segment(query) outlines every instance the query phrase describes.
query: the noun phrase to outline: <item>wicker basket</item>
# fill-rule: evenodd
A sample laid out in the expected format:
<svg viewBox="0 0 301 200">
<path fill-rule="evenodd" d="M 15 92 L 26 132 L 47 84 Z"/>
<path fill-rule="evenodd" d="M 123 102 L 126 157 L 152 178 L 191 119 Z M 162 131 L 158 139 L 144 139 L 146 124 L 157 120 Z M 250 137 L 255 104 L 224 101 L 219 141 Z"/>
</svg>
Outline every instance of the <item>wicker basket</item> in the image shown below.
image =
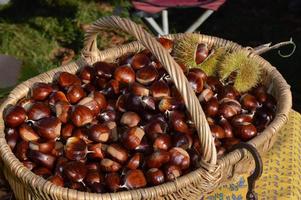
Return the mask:
<svg viewBox="0 0 301 200">
<path fill-rule="evenodd" d="M 85 39 L 85 46 L 80 59 L 67 65 L 63 66 L 42 74 L 20 84 L 12 91 L 5 102 L 1 105 L 0 112 L 0 151 L 1 157 L 4 163 L 4 174 L 13 190 L 16 198 L 20 200 L 41 199 L 75 200 L 79 199 L 88 200 L 110 200 L 149 199 L 199 199 L 203 195 L 214 190 L 216 187 L 237 175 L 248 172 L 254 169 L 253 160 L 250 153 L 244 150 L 238 149 L 229 153 L 220 159 L 217 159 L 216 150 L 212 136 L 204 114 L 198 100 L 179 66 L 167 52 L 156 40 L 156 39 L 146 32 L 139 26 L 129 20 L 116 17 L 106 17 L 100 19 L 91 25 L 87 31 Z M 27 95 L 30 89 L 35 82 L 52 82 L 55 73 L 61 71 L 66 71 L 74 74 L 78 69 L 88 64 L 92 64 L 98 61 L 113 61 L 117 58 L 129 52 L 140 52 L 145 47 L 150 50 L 164 66 L 173 79 L 175 85 L 183 96 L 185 104 L 195 123 L 201 143 L 201 146 L 204 151 L 200 168 L 185 175 L 177 179 L 173 182 L 169 182 L 158 186 L 128 191 L 114 193 L 98 194 L 83 192 L 57 186 L 30 171 L 14 156 L 5 139 L 4 131 L 3 110 L 10 104 L 15 104 L 18 100 Z M 289 86 L 278 71 L 265 60 L 259 56 L 252 53 L 249 49 L 245 49 L 245 53 L 250 54 L 251 59 L 255 59 L 262 65 L 264 73 L 262 79 L 264 85 L 268 86 L 272 94 L 278 100 L 276 115 L 272 123 L 260 134 L 248 143 L 255 147 L 261 154 L 269 150 L 272 146 L 276 138 L 277 133 L 287 120 L 289 111 L 291 107 L 291 94 Z M 109 29 L 119 29 L 129 33 L 136 37 L 139 41 L 103 51 L 98 50 L 96 44 L 96 37 L 98 32 L 102 29 Z M 197 34 L 200 42 L 204 42 L 209 44 L 209 46 L 222 46 L 233 51 L 243 48 L 238 44 L 219 38 Z M 167 38 L 173 39 L 183 37 L 184 34 L 167 35 Z"/>
</svg>

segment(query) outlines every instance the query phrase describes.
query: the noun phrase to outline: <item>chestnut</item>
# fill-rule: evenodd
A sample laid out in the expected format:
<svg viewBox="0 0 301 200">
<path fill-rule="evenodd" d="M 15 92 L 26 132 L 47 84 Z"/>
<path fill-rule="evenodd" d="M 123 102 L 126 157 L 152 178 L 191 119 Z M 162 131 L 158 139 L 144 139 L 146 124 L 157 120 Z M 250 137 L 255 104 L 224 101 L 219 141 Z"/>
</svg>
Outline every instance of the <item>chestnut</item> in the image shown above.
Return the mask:
<svg viewBox="0 0 301 200">
<path fill-rule="evenodd" d="M 101 169 L 105 172 L 116 172 L 120 170 L 122 166 L 117 162 L 107 158 L 105 158 L 101 160 L 100 165 Z"/>
<path fill-rule="evenodd" d="M 85 165 L 81 162 L 77 161 L 69 161 L 71 162 L 67 162 L 64 166 L 64 170 L 63 168 L 64 174 L 69 180 L 75 182 L 82 182 L 86 176 L 87 172 Z"/>
<path fill-rule="evenodd" d="M 51 155 L 56 156 L 54 157 L 59 157 L 63 155 L 64 153 L 64 144 L 62 142 L 58 141 L 56 141 L 54 147 L 51 151 Z"/>
<path fill-rule="evenodd" d="M 102 176 L 98 171 L 99 170 L 87 170 L 87 173 L 85 177 L 84 181 L 88 186 L 92 186 L 95 183 L 100 183 L 104 181 L 103 177 Z"/>
<path fill-rule="evenodd" d="M 19 127 L 19 134 L 21 138 L 25 141 L 36 141 L 40 138 L 38 134 L 34 131 L 32 127 L 25 123 L 23 124 Z"/>
<path fill-rule="evenodd" d="M 235 132 L 236 137 L 237 137 L 244 141 L 247 141 L 251 139 L 257 135 L 257 130 L 255 126 L 253 124 L 249 123 L 246 123 L 235 127 L 234 134 Z"/>
<path fill-rule="evenodd" d="M 129 128 L 125 133 L 123 133 L 122 137 L 122 141 L 124 145 L 125 146 L 129 149 L 134 149 L 139 146 L 143 137 L 145 133 L 144 130 L 139 127 L 131 127 L 133 128 Z"/>
<path fill-rule="evenodd" d="M 234 145 L 238 144 L 239 142 L 240 144 L 240 140 L 237 138 L 233 137 L 231 138 L 224 138 L 222 141 L 223 145 L 222 145 L 227 151 L 231 151 Z"/>
<path fill-rule="evenodd" d="M 125 112 L 122 116 L 120 120 L 120 123 L 128 126 L 129 127 L 134 127 L 138 125 L 141 119 L 140 118 L 138 114 L 134 112 L 128 111 L 130 112 Z"/>
<path fill-rule="evenodd" d="M 190 70 L 189 68 L 189 73 L 194 73 L 203 80 L 203 82 L 204 84 L 207 79 L 207 76 L 205 72 L 199 68 L 191 68 Z"/>
<path fill-rule="evenodd" d="M 206 115 L 206 116 L 210 117 L 214 117 L 218 114 L 219 108 L 219 106 L 218 101 L 216 97 L 212 97 L 208 102 L 205 102 L 204 107 L 204 111 Z"/>
<path fill-rule="evenodd" d="M 137 169 L 140 165 L 142 161 L 142 157 L 141 153 L 135 153 L 129 160 L 126 166 L 127 168 L 132 169 Z"/>
<path fill-rule="evenodd" d="M 169 152 L 164 150 L 158 149 L 157 149 L 147 158 L 146 163 L 147 167 L 150 168 L 159 168 L 164 164 L 169 162 L 171 157 Z"/>
<path fill-rule="evenodd" d="M 73 110 L 73 111 L 71 115 L 71 119 L 74 125 L 78 127 L 79 127 L 83 126 L 92 122 L 93 118 L 93 114 L 91 110 L 85 106 L 81 105 L 77 105 Z"/>
<path fill-rule="evenodd" d="M 250 110 L 252 111 L 256 109 L 259 105 L 259 104 L 256 99 L 257 98 L 252 95 L 247 93 L 243 95 L 242 95 L 240 99 L 241 104 L 244 109 Z"/>
<path fill-rule="evenodd" d="M 225 138 L 225 130 L 220 126 L 216 124 L 212 125 L 210 127 L 211 132 L 213 137 L 220 139 Z"/>
<path fill-rule="evenodd" d="M 42 178 L 47 179 L 52 175 L 51 170 L 47 169 L 49 168 L 42 167 L 38 167 L 40 168 L 35 168 L 33 169 L 33 173 L 34 173 L 39 176 L 44 177 Z"/>
<path fill-rule="evenodd" d="M 101 92 L 95 91 L 93 92 L 90 94 L 89 93 L 89 97 L 91 97 L 97 102 L 100 109 L 101 110 L 105 109 L 107 106 L 107 102 L 106 98 Z"/>
<path fill-rule="evenodd" d="M 28 119 L 31 120 L 38 120 L 43 118 L 50 117 L 51 115 L 51 111 L 49 106 L 43 103 L 39 102 L 37 102 L 32 105 L 27 112 Z"/>
<path fill-rule="evenodd" d="M 119 190 L 121 186 L 121 182 L 120 175 L 116 173 L 108 173 L 105 178 L 105 182 L 107 187 L 108 187 L 109 191 L 114 192 L 118 191 Z"/>
<path fill-rule="evenodd" d="M 203 84 L 203 79 L 195 73 L 193 72 L 189 72 L 187 75 L 187 79 L 190 84 L 190 85 L 195 93 L 200 93 L 202 92 L 204 83 Z"/>
<path fill-rule="evenodd" d="M 268 96 L 266 91 L 267 91 L 266 87 L 262 85 L 259 86 L 253 89 L 252 93 L 256 98 L 258 101 L 258 102 L 262 104 L 263 103 L 267 100 Z"/>
<path fill-rule="evenodd" d="M 160 169 L 156 168 L 152 168 L 148 170 L 146 174 L 146 178 L 148 183 L 152 185 L 158 185 L 164 183 L 165 180 L 164 175 L 164 174 Z"/>
<path fill-rule="evenodd" d="M 19 101 L 17 104 L 19 106 L 20 106 L 25 109 L 26 113 L 28 111 L 35 102 L 36 101 L 31 98 L 29 100 L 28 98 L 24 98 L 20 100 Z"/>
<path fill-rule="evenodd" d="M 91 126 L 88 132 L 88 138 L 93 141 L 96 142 L 107 142 L 109 140 L 110 132 L 110 131 L 109 127 L 103 124 L 96 124 L 92 126 Z"/>
<path fill-rule="evenodd" d="M 86 144 L 89 144 L 94 142 L 88 138 L 88 134 L 89 130 L 87 127 L 81 127 L 79 128 L 75 128 L 72 133 L 72 136 L 75 137 L 76 137 L 85 141 Z"/>
<path fill-rule="evenodd" d="M 169 39 L 161 37 L 160 37 L 156 39 L 158 40 L 158 41 L 166 50 L 171 51 L 173 47 L 173 41 Z"/>
<path fill-rule="evenodd" d="M 143 172 L 142 171 L 138 169 L 133 169 L 135 170 L 131 170 L 127 171 L 124 177 L 123 184 L 124 182 L 124 187 L 126 187 L 128 189 L 135 189 L 143 187 L 147 185 L 146 179 Z"/>
<path fill-rule="evenodd" d="M 69 103 L 65 94 L 61 91 L 57 91 L 53 93 L 50 95 L 50 96 L 48 101 L 50 105 L 55 105 L 56 102 L 61 101 L 67 102 Z"/>
<path fill-rule="evenodd" d="M 63 123 L 67 123 L 67 122 L 69 119 L 69 111 L 71 107 L 71 106 L 68 102 L 62 101 L 58 101 L 55 105 L 55 109 L 56 117 Z"/>
<path fill-rule="evenodd" d="M 150 90 L 153 97 L 159 99 L 163 97 L 168 97 L 172 94 L 171 93 L 170 89 L 168 85 L 165 81 L 161 80 L 157 80 L 159 81 L 156 81 L 151 85 Z"/>
<path fill-rule="evenodd" d="M 38 165 L 41 166 L 45 167 L 50 170 L 53 169 L 56 159 L 56 157 L 52 156 L 53 155 L 43 153 L 39 151 L 33 150 L 29 150 L 28 155 L 29 158 Z"/>
<path fill-rule="evenodd" d="M 101 113 L 100 114 L 98 118 L 99 119 L 101 123 L 103 123 L 111 121 L 115 121 L 116 119 L 116 112 L 112 110 L 106 110 Z"/>
<path fill-rule="evenodd" d="M 22 124 L 26 119 L 27 118 L 25 109 L 23 107 L 19 106 L 11 106 L 5 110 L 4 115 L 4 120 L 5 124 L 9 127 L 13 127 L 13 128 L 18 126 Z"/>
<path fill-rule="evenodd" d="M 57 81 L 59 85 L 63 88 L 66 88 L 72 85 L 79 85 L 81 84 L 81 80 L 75 75 L 67 72 L 60 72 L 57 77 Z"/>
<path fill-rule="evenodd" d="M 215 93 L 219 93 L 219 91 L 221 91 L 223 87 L 223 85 L 220 81 L 219 78 L 212 76 L 208 76 L 207 79 L 205 86 L 205 88 L 209 88 L 210 89 Z"/>
<path fill-rule="evenodd" d="M 236 100 L 239 96 L 240 95 L 238 91 L 231 85 L 228 85 L 224 86 L 221 90 L 219 95 L 218 93 L 218 97 L 220 100 L 226 98 Z"/>
<path fill-rule="evenodd" d="M 44 100 L 52 93 L 53 89 L 51 85 L 46 83 L 38 82 L 34 84 L 31 90 L 31 96 L 34 100 L 38 101 L 42 101 Z"/>
<path fill-rule="evenodd" d="M 50 177 L 49 176 L 48 181 L 49 181 L 58 186 L 64 187 L 64 181 L 62 177 L 57 175 L 55 175 Z"/>
<path fill-rule="evenodd" d="M 120 82 L 114 79 L 111 79 L 110 81 L 105 84 L 105 88 L 102 91 L 103 94 L 110 98 L 115 98 L 117 94 L 121 93 L 120 92 Z"/>
<path fill-rule="evenodd" d="M 170 97 L 163 97 L 160 102 L 159 101 L 158 107 L 161 112 L 164 112 L 174 110 L 179 108 L 184 105 L 181 102 L 177 101 L 177 99 Z"/>
<path fill-rule="evenodd" d="M 276 105 L 277 103 L 275 99 L 272 95 L 268 94 L 267 99 L 264 103 L 265 107 L 269 108 L 272 112 L 273 111 L 274 114 L 276 110 Z"/>
<path fill-rule="evenodd" d="M 83 83 L 90 83 L 94 78 L 94 74 L 95 74 L 94 70 L 95 69 L 90 66 L 84 66 L 84 67 L 80 69 L 79 75 L 78 75 L 80 79 L 81 79 Z"/>
<path fill-rule="evenodd" d="M 211 89 L 207 88 L 205 89 L 204 89 L 198 97 L 198 98 L 201 103 L 204 102 L 208 102 L 214 95 L 213 91 Z"/>
<path fill-rule="evenodd" d="M 102 143 L 95 143 L 97 144 L 92 144 L 88 145 L 88 150 L 89 152 L 88 157 L 94 159 L 103 159 L 105 157 L 105 153 L 103 149 L 104 148 Z"/>
<path fill-rule="evenodd" d="M 273 118 L 273 114 L 271 110 L 265 106 L 261 106 L 263 107 L 257 109 L 254 115 L 254 124 L 259 132 L 261 132 L 269 125 Z"/>
<path fill-rule="evenodd" d="M 167 164 L 164 168 L 165 179 L 168 181 L 173 181 L 178 177 L 182 175 L 182 172 L 179 166 L 175 165 Z"/>
<path fill-rule="evenodd" d="M 253 120 L 253 116 L 250 114 L 238 114 L 240 115 L 236 115 L 232 118 L 231 123 L 233 126 L 237 126 L 245 123 L 251 123 Z"/>
<path fill-rule="evenodd" d="M 66 96 L 68 100 L 71 104 L 75 104 L 76 103 L 85 96 L 85 92 L 81 86 L 82 85 L 72 85 L 68 90 Z"/>
<path fill-rule="evenodd" d="M 235 100 L 229 99 L 225 99 L 225 97 L 222 101 L 221 99 L 221 103 L 219 107 L 219 111 L 218 111 L 220 115 L 227 119 L 232 117 L 236 115 L 241 113 L 241 106 L 239 102 Z"/>
<path fill-rule="evenodd" d="M 135 82 L 131 84 L 130 88 L 130 92 L 137 96 L 149 96 L 149 89 L 142 85 L 136 82 Z"/>
<path fill-rule="evenodd" d="M 156 149 L 168 150 L 171 146 L 171 137 L 167 134 L 161 134 L 157 137 L 156 138 L 153 143 L 153 148 Z"/>
<path fill-rule="evenodd" d="M 230 138 L 233 137 L 233 130 L 231 125 L 228 120 L 222 117 L 219 121 L 219 125 L 221 126 L 224 131 L 225 135 L 226 138 Z"/>
<path fill-rule="evenodd" d="M 5 131 L 5 138 L 7 142 L 7 143 L 11 149 L 12 150 L 14 150 L 15 146 L 16 146 L 17 142 L 18 141 L 20 136 L 19 135 L 18 131 L 17 130 L 13 128 L 7 128 L 9 127 L 5 128 L 4 133 Z"/>
<path fill-rule="evenodd" d="M 201 63 L 208 57 L 209 53 L 208 45 L 204 43 L 199 43 L 201 44 L 198 44 L 195 55 L 195 60 L 196 64 L 200 64 Z"/>
<path fill-rule="evenodd" d="M 142 99 L 141 103 L 144 109 L 147 110 L 152 110 L 152 111 L 156 109 L 155 100 L 153 97 L 149 96 L 143 96 Z"/>
<path fill-rule="evenodd" d="M 119 162 L 119 163 L 123 163 L 127 161 L 128 157 L 128 153 L 126 149 L 125 149 L 121 146 L 117 144 L 112 144 L 108 146 L 106 150 L 107 154 L 115 160 Z"/>
<path fill-rule="evenodd" d="M 84 140 L 81 139 L 77 137 L 71 137 L 67 139 L 66 144 L 64 148 L 65 156 L 70 160 L 76 160 L 78 161 L 83 159 L 86 157 L 88 149 L 87 150 L 87 145 Z"/>
<path fill-rule="evenodd" d="M 54 117 L 47 117 L 49 118 L 45 118 L 38 120 L 35 124 L 34 122 L 34 127 L 39 135 L 43 138 L 51 140 L 52 139 L 57 139 L 60 135 L 61 128 L 61 124 L 62 124 L 58 118 Z"/>
<path fill-rule="evenodd" d="M 101 62 L 97 62 L 93 64 L 93 67 L 95 71 L 96 76 L 100 78 L 107 79 L 108 79 L 112 78 L 113 72 L 116 68 L 118 66 L 114 63 L 109 63 L 103 62 L 99 61 Z"/>
<path fill-rule="evenodd" d="M 181 170 L 185 170 L 185 169 L 189 168 L 190 164 L 190 157 L 188 153 L 183 148 L 177 147 L 173 147 L 173 148 L 169 150 L 170 158 L 170 162 L 171 164 L 179 166 Z"/>
<path fill-rule="evenodd" d="M 149 58 L 145 53 L 141 52 L 142 53 L 138 53 L 133 56 L 130 63 L 133 69 L 137 70 L 142 68 L 146 66 L 150 63 L 150 59 Z"/>
<path fill-rule="evenodd" d="M 25 161 L 28 160 L 28 156 L 27 156 L 29 148 L 29 142 L 25 141 L 21 141 L 20 144 L 19 142 L 17 146 L 16 144 L 15 150 L 15 154 L 17 158 L 21 161 Z"/>
<path fill-rule="evenodd" d="M 36 166 L 37 165 L 33 162 L 28 160 L 24 161 L 22 161 L 22 164 L 27 168 L 30 170 L 33 170 Z"/>
<path fill-rule="evenodd" d="M 153 65 L 149 65 L 147 66 L 146 66 L 140 69 L 136 72 L 136 80 L 140 83 L 144 85 L 148 85 L 152 83 L 154 81 L 155 81 L 158 75 L 157 71 L 156 71 L 155 67 L 151 66 Z"/>
<path fill-rule="evenodd" d="M 115 106 L 118 111 L 122 112 L 126 112 L 125 99 L 126 101 L 126 95 L 120 95 L 117 100 L 116 102 L 116 106 Z"/>
<path fill-rule="evenodd" d="M 121 66 L 116 69 L 114 73 L 114 79 L 122 83 L 129 84 L 133 83 L 134 82 L 136 77 L 135 73 L 132 68 L 126 65 L 122 66 Z"/>
<path fill-rule="evenodd" d="M 146 137 L 144 137 L 141 142 L 140 145 L 135 148 L 135 151 L 139 153 L 144 153 L 142 154 L 147 155 L 151 153 L 152 153 L 153 149 L 152 147 L 147 140 Z"/>
<path fill-rule="evenodd" d="M 51 140 L 44 142 L 29 142 L 29 149 L 41 152 L 42 153 L 51 153 L 51 152 L 55 147 L 55 141 Z"/>
<path fill-rule="evenodd" d="M 173 134 L 171 138 L 172 138 L 172 146 L 175 147 L 180 147 L 186 150 L 190 149 L 192 146 L 193 140 L 191 136 L 187 134 L 183 133 L 181 133 L 177 132 Z"/>
</svg>

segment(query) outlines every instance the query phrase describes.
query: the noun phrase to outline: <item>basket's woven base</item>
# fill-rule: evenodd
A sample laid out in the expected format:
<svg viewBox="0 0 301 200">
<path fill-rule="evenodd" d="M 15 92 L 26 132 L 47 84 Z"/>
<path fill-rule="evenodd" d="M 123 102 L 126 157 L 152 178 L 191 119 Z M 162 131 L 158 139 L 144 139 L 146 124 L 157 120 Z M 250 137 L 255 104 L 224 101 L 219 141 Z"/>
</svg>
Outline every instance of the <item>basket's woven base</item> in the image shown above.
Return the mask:
<svg viewBox="0 0 301 200">
<path fill-rule="evenodd" d="M 260 200 L 277 199 L 282 200 L 301 199 L 301 161 L 300 157 L 301 147 L 301 115 L 295 111 L 291 110 L 288 123 L 281 129 L 278 135 L 278 138 L 271 150 L 263 158 L 264 167 L 262 176 L 256 183 L 256 188 L 255 190 Z M 247 175 L 235 177 L 234 179 L 220 187 L 211 194 L 203 198 L 206 200 L 217 200 L 240 199 L 244 199 L 247 191 Z"/>
</svg>

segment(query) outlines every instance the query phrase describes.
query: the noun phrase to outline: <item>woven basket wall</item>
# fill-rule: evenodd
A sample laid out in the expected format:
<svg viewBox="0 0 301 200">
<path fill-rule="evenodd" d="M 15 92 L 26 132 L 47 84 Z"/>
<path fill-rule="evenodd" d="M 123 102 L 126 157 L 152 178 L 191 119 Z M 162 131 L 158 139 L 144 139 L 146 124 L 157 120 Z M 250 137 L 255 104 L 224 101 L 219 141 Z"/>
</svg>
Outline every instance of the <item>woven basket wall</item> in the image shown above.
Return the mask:
<svg viewBox="0 0 301 200">
<path fill-rule="evenodd" d="M 220 159 L 217 159 L 216 151 L 209 127 L 201 107 L 196 97 L 179 66 L 160 44 L 152 36 L 147 33 L 139 26 L 128 20 L 117 17 L 107 17 L 98 20 L 91 26 L 87 32 L 85 40 L 85 47 L 82 53 L 82 58 L 67 65 L 63 66 L 42 74 L 20 84 L 11 92 L 7 99 L 0 107 L 0 154 L 4 164 L 4 173 L 18 200 L 40 199 L 77 200 L 77 199 L 90 200 L 110 200 L 151 199 L 199 199 L 204 194 L 212 191 L 219 185 L 224 183 L 239 174 L 249 172 L 254 169 L 252 161 L 248 153 L 242 150 L 237 150 L 229 153 Z M 204 150 L 201 166 L 200 168 L 181 177 L 172 182 L 165 183 L 158 186 L 122 192 L 102 194 L 96 194 L 78 191 L 57 186 L 34 174 L 21 164 L 12 152 L 6 142 L 4 133 L 3 110 L 10 104 L 15 104 L 18 100 L 27 95 L 30 89 L 35 82 L 52 82 L 55 73 L 61 71 L 66 71 L 74 74 L 78 69 L 88 64 L 92 64 L 98 61 L 106 61 L 110 62 L 127 53 L 140 51 L 146 47 L 151 51 L 164 66 L 173 79 L 177 87 L 183 96 L 186 107 L 191 114 L 199 134 L 201 145 Z M 259 56 L 246 49 L 246 54 L 250 54 L 251 59 L 257 60 L 263 68 L 262 83 L 268 87 L 272 94 L 277 100 L 277 109 L 275 118 L 271 124 L 261 133 L 248 143 L 254 145 L 261 154 L 269 150 L 275 141 L 278 131 L 288 119 L 288 114 L 291 107 L 291 94 L 289 86 L 278 71 L 265 60 Z M 109 28 L 120 29 L 134 35 L 139 41 L 102 51 L 99 51 L 96 46 L 96 37 L 99 30 Z M 235 51 L 243 47 L 233 42 L 218 38 L 199 34 L 197 34 L 200 42 L 204 42 L 211 46 L 222 46 L 232 51 Z M 183 37 L 185 34 L 166 35 L 165 37 L 172 39 Z"/>
</svg>

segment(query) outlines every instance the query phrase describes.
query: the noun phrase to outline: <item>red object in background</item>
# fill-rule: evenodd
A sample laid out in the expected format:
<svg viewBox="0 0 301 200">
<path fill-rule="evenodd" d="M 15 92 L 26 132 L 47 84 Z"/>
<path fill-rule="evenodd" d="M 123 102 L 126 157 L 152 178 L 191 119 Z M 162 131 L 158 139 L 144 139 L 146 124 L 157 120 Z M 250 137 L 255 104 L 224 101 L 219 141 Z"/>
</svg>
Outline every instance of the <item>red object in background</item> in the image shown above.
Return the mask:
<svg viewBox="0 0 301 200">
<path fill-rule="evenodd" d="M 218 10 L 220 6 L 224 4 L 226 0 L 139 0 L 133 0 L 132 3 L 134 5 L 135 9 L 143 11 L 149 13 L 153 14 L 161 12 L 163 10 L 174 7 L 200 7 L 207 10 L 211 10 L 216 11 Z"/>
</svg>

